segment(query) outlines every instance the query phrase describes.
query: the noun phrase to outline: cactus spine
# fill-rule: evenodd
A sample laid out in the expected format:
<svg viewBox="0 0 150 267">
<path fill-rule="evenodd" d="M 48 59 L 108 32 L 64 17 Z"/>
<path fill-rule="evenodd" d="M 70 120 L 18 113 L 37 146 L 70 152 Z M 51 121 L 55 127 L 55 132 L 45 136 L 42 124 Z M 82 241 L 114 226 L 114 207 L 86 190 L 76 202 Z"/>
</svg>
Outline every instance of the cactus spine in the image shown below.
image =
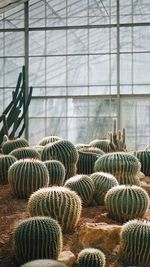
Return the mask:
<svg viewBox="0 0 150 267">
<path fill-rule="evenodd" d="M 62 140 L 63 139 L 57 136 L 48 136 L 46 137 L 45 137 L 41 140 L 40 140 L 38 145 L 43 146 L 48 145 L 46 144 L 52 143 L 56 141 Z"/>
<path fill-rule="evenodd" d="M 96 147 L 100 149 L 106 153 L 110 152 L 111 151 L 110 146 L 109 140 L 104 140 L 96 139 L 92 141 L 88 144 L 91 146 Z"/>
<path fill-rule="evenodd" d="M 93 248 L 85 248 L 87 249 L 83 249 L 78 255 L 78 266 L 81 267 L 105 267 L 106 262 L 104 253 L 101 251 L 97 249 Z"/>
<path fill-rule="evenodd" d="M 141 170 L 145 175 L 146 176 L 150 176 L 150 150 L 146 150 L 144 151 L 138 151 L 136 154 L 136 155 L 139 160 L 141 164 Z"/>
<path fill-rule="evenodd" d="M 146 212 L 148 208 L 149 204 L 149 197 L 146 191 L 143 189 L 137 186 L 129 186 L 122 185 L 111 188 L 108 192 L 107 191 L 105 198 L 105 202 L 106 208 L 110 217 L 118 221 L 120 221 L 125 222 L 125 221 L 137 218 L 142 218 Z"/>
<path fill-rule="evenodd" d="M 55 260 L 41 259 L 40 260 L 36 260 L 28 262 L 23 265 L 19 266 L 22 267 L 68 267 L 63 263 Z"/>
<path fill-rule="evenodd" d="M 35 159 L 39 159 L 40 161 L 40 155 L 35 149 L 28 147 L 22 147 L 24 148 L 20 148 L 14 149 L 14 150 L 10 152 L 10 156 L 11 155 L 17 158 L 18 160 L 28 158 Z"/>
<path fill-rule="evenodd" d="M 62 249 L 62 234 L 61 229 L 59 225 L 56 221 L 51 218 L 41 217 L 37 217 L 35 218 L 30 218 L 23 221 L 17 226 L 14 232 L 14 239 L 15 253 L 17 258 L 20 263 L 22 263 L 37 259 L 57 259 Z"/>
<path fill-rule="evenodd" d="M 49 183 L 50 187 L 52 185 L 62 185 L 64 184 L 65 174 L 65 168 L 63 164 L 59 161 L 55 160 L 47 160 L 49 161 L 45 161 L 44 163 L 46 166 L 48 170 L 49 174 Z"/>
<path fill-rule="evenodd" d="M 8 184 L 8 171 L 10 166 L 16 161 L 18 160 L 14 157 L 10 155 L 0 155 L 0 184 Z"/>
<path fill-rule="evenodd" d="M 150 223 L 149 221 L 141 220 L 132 220 L 123 225 L 122 228 L 120 236 L 120 249 L 121 259 L 122 259 L 124 263 L 132 265 L 139 265 L 144 267 L 149 266 L 150 262 Z"/>
<path fill-rule="evenodd" d="M 30 146 L 29 145 L 29 144 L 27 140 L 23 138 L 16 138 L 18 139 L 9 140 L 9 139 L 2 144 L 2 151 L 4 154 L 8 154 L 13 150 L 17 148 L 24 147 Z"/>
<path fill-rule="evenodd" d="M 76 192 L 81 198 L 83 206 L 89 206 L 91 203 L 93 198 L 94 190 L 94 184 L 92 180 L 89 176 L 85 175 L 77 175 L 75 176 L 70 178 L 66 181 L 64 186 Z"/>
<path fill-rule="evenodd" d="M 57 220 L 61 226 L 63 231 L 66 232 L 72 230 L 77 224 L 80 218 L 81 210 L 81 200 L 80 198 L 75 192 L 63 187 L 49 187 L 51 188 L 46 188 L 40 189 L 31 195 L 28 202 L 28 210 L 31 216 L 49 216 Z"/>
<path fill-rule="evenodd" d="M 115 153 L 111 153 L 104 155 L 97 159 L 96 163 L 95 161 L 95 166 L 94 168 L 95 172 L 99 172 L 100 171 L 110 173 L 116 177 L 119 183 L 119 184 L 123 184 L 138 185 L 140 184 L 138 177 L 136 176 L 140 169 L 140 163 L 136 157 L 128 153 L 122 152 L 113 152 Z"/>
<path fill-rule="evenodd" d="M 118 182 L 114 176 L 110 174 L 102 172 L 97 172 L 95 173 L 94 173 L 90 176 L 94 183 L 94 199 L 98 205 L 103 205 L 104 203 L 104 198 L 108 190 L 112 188 L 113 187 L 118 185 Z"/>
<path fill-rule="evenodd" d="M 50 160 L 57 160 L 63 163 L 64 166 L 66 171 L 65 179 L 69 179 L 68 178 L 73 176 L 76 175 L 76 166 L 78 159 L 78 153 L 75 147 L 70 141 L 64 140 L 60 140 L 53 143 L 47 144 L 44 148 L 42 152 L 41 157 L 43 161 Z"/>
<path fill-rule="evenodd" d="M 12 190 L 15 196 L 19 198 L 25 198 L 29 197 L 31 193 L 32 193 L 38 189 L 45 186 L 48 186 L 49 178 L 48 171 L 46 167 L 43 162 L 40 161 L 35 159 L 34 160 L 30 159 L 24 159 L 17 161 L 14 164 L 13 163 L 9 169 L 8 174 L 8 180 L 10 184 Z"/>
</svg>

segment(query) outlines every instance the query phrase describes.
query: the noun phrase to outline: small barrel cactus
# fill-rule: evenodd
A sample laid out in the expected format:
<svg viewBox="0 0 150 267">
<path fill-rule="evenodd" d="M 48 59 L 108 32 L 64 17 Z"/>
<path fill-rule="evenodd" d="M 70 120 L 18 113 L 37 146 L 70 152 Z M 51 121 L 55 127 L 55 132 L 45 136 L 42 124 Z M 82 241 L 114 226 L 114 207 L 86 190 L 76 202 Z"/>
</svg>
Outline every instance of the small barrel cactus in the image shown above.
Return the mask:
<svg viewBox="0 0 150 267">
<path fill-rule="evenodd" d="M 63 263 L 55 260 L 41 259 L 40 260 L 36 260 L 28 262 L 20 266 L 21 267 L 68 267 Z"/>
<path fill-rule="evenodd" d="M 16 257 L 19 263 L 24 263 L 32 260 L 39 259 L 57 259 L 62 249 L 62 234 L 61 229 L 59 225 L 56 221 L 51 218 L 43 217 L 38 217 L 34 218 L 30 218 L 23 221 L 15 228 L 13 236 L 14 238 L 14 244 Z"/>
<path fill-rule="evenodd" d="M 150 150 L 147 150 L 143 151 L 138 151 L 136 154 L 137 157 L 141 164 L 141 172 L 143 172 L 145 176 L 150 176 Z"/>
<path fill-rule="evenodd" d="M 103 205 L 104 203 L 104 198 L 108 190 L 112 188 L 113 187 L 118 185 L 118 182 L 116 178 L 112 175 L 107 173 L 101 172 L 98 172 L 94 173 L 90 176 L 94 183 L 94 199 L 98 205 Z"/>
<path fill-rule="evenodd" d="M 9 139 L 2 144 L 2 151 L 4 154 L 8 154 L 13 150 L 17 148 L 24 147 L 30 146 L 29 145 L 29 144 L 27 140 L 23 138 L 16 138 L 18 139 L 9 140 Z"/>
<path fill-rule="evenodd" d="M 105 197 L 105 202 L 106 208 L 110 217 L 118 221 L 125 222 L 125 221 L 137 218 L 142 218 L 146 212 L 149 206 L 149 197 L 146 191 L 138 186 L 132 186 L 120 185 L 110 189 L 106 194 Z"/>
<path fill-rule="evenodd" d="M 41 157 L 43 161 L 50 160 L 57 160 L 63 163 L 64 166 L 66 171 L 65 179 L 67 179 L 75 175 L 76 175 L 76 166 L 78 159 L 78 153 L 75 147 L 70 141 L 64 140 L 60 140 L 53 143 L 47 144 L 44 148 L 42 152 Z"/>
<path fill-rule="evenodd" d="M 77 175 L 70 178 L 65 182 L 64 186 L 76 192 L 80 197 L 82 201 L 83 206 L 85 206 L 85 207 L 90 205 L 92 201 L 94 192 L 94 184 L 92 180 L 89 176 L 85 175 Z"/>
<path fill-rule="evenodd" d="M 38 145 L 43 146 L 48 145 L 46 144 L 52 143 L 56 141 L 62 140 L 63 139 L 57 136 L 48 136 L 46 137 L 45 137 L 41 140 L 39 141 Z"/>
<path fill-rule="evenodd" d="M 140 184 L 137 174 L 139 172 L 140 168 L 140 163 L 136 157 L 128 153 L 122 152 L 113 152 L 115 153 L 111 153 L 103 155 L 97 159 L 96 163 L 95 161 L 95 166 L 94 168 L 95 172 L 105 172 L 110 173 L 116 177 L 120 185 L 121 184 L 138 185 Z"/>
<path fill-rule="evenodd" d="M 95 162 L 99 156 L 103 155 L 104 153 L 103 151 L 95 147 L 83 147 L 78 149 L 79 157 L 77 164 L 77 173 L 80 174 L 92 174 L 94 171 L 94 166 Z"/>
<path fill-rule="evenodd" d="M 0 184 L 8 184 L 8 171 L 10 167 L 13 163 L 17 161 L 18 160 L 14 157 L 10 155 L 0 155 Z"/>
<path fill-rule="evenodd" d="M 93 248 L 86 248 L 81 251 L 80 252 L 78 255 L 78 260 L 77 258 L 78 264 L 78 266 L 81 267 L 105 267 L 106 261 L 105 256 L 103 252 L 97 249 Z"/>
<path fill-rule="evenodd" d="M 125 264 L 129 265 L 144 266 L 142 267 L 150 266 L 150 221 L 142 220 L 133 220 L 126 223 L 122 226 L 122 229 L 120 235 L 120 249 L 121 259 Z"/>
<path fill-rule="evenodd" d="M 31 195 L 28 202 L 28 210 L 31 216 L 49 216 L 57 220 L 61 226 L 63 231 L 66 232 L 72 230 L 77 224 L 80 218 L 81 210 L 81 200 L 80 198 L 75 192 L 63 187 L 49 187 L 51 188 L 46 188 L 40 189 Z"/>
<path fill-rule="evenodd" d="M 49 174 L 49 183 L 50 187 L 52 185 L 62 185 L 64 184 L 65 174 L 65 168 L 63 164 L 59 161 L 55 160 L 47 160 L 49 161 L 45 161 L 44 163 L 46 166 L 48 170 Z"/>
<path fill-rule="evenodd" d="M 108 140 L 104 140 L 96 139 L 92 141 L 88 144 L 91 146 L 96 147 L 100 149 L 106 153 L 107 153 L 111 151 L 110 145 L 110 141 Z"/>
<path fill-rule="evenodd" d="M 41 156 L 41 154 L 43 150 L 44 146 L 40 145 L 36 145 L 31 148 L 35 149 Z"/>
<path fill-rule="evenodd" d="M 48 170 L 47 169 L 43 162 L 40 161 L 35 159 L 24 159 L 17 161 L 10 166 L 8 173 L 8 180 L 12 190 L 15 196 L 19 198 L 26 198 L 30 196 L 33 192 L 42 187 L 44 187 L 48 186 L 49 178 Z"/>
<path fill-rule="evenodd" d="M 17 158 L 18 160 L 27 158 L 38 159 L 40 160 L 40 154 L 34 149 L 30 147 L 22 147 L 24 148 L 20 148 L 14 149 L 14 150 L 10 152 L 10 156 L 11 155 Z"/>
</svg>

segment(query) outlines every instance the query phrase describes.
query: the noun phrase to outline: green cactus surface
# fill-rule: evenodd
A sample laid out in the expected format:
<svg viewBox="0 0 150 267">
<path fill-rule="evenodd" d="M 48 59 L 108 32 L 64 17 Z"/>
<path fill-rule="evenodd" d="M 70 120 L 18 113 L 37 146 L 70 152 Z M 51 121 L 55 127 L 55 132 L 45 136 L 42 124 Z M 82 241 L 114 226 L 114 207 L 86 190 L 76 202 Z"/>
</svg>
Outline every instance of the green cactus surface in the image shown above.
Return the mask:
<svg viewBox="0 0 150 267">
<path fill-rule="evenodd" d="M 57 220 L 61 226 L 63 231 L 67 232 L 73 229 L 77 224 L 80 218 L 81 210 L 81 200 L 80 198 L 75 192 L 63 187 L 49 187 L 51 188 L 46 188 L 40 189 L 31 195 L 28 202 L 28 210 L 31 216 L 49 216 Z"/>
<path fill-rule="evenodd" d="M 44 148 L 41 155 L 42 161 L 53 160 L 57 160 L 63 163 L 64 166 L 66 171 L 65 179 L 67 179 L 75 175 L 76 175 L 76 170 L 77 170 L 76 166 L 78 159 L 78 154 L 77 150 L 73 144 L 69 141 L 65 140 L 60 140 L 53 143 L 47 144 Z"/>
<path fill-rule="evenodd" d="M 88 144 L 91 146 L 96 147 L 100 149 L 106 153 L 111 152 L 110 143 L 110 141 L 108 140 L 104 140 L 96 139 L 92 141 Z"/>
<path fill-rule="evenodd" d="M 106 261 L 105 256 L 103 252 L 97 249 L 93 248 L 86 248 L 81 251 L 80 252 L 78 255 L 78 260 L 77 258 L 78 264 L 78 266 L 81 267 L 105 267 Z"/>
<path fill-rule="evenodd" d="M 142 218 L 145 214 L 149 206 L 149 197 L 146 191 L 138 186 L 132 186 L 120 185 L 110 189 L 106 194 L 105 197 L 105 202 L 106 208 L 110 217 L 118 221 L 125 222 L 125 221 L 134 219 L 138 218 Z"/>
<path fill-rule="evenodd" d="M 39 159 L 39 161 L 41 157 L 39 153 L 34 149 L 30 147 L 21 147 L 23 148 L 18 148 L 13 150 L 13 151 L 10 152 L 10 156 L 11 155 L 17 158 L 18 160 L 28 158 L 35 159 Z"/>
<path fill-rule="evenodd" d="M 70 178 L 65 182 L 64 186 L 76 192 L 80 197 L 82 201 L 82 205 L 85 206 L 85 207 L 90 205 L 93 199 L 94 189 L 94 185 L 93 181 L 89 176 L 85 175 L 77 175 Z"/>
<path fill-rule="evenodd" d="M 146 150 L 144 151 L 137 151 L 136 155 L 141 164 L 141 172 L 143 172 L 145 176 L 150 176 L 150 150 Z"/>
<path fill-rule="evenodd" d="M 63 164 L 59 161 L 55 160 L 47 160 L 49 161 L 45 161 L 44 163 L 46 166 L 48 170 L 49 174 L 49 184 L 50 186 L 55 185 L 62 185 L 64 184 L 65 176 L 65 168 Z"/>
<path fill-rule="evenodd" d="M 4 154 L 8 154 L 13 150 L 17 148 L 24 147 L 30 146 L 29 145 L 29 144 L 27 140 L 23 138 L 16 138 L 18 139 L 8 140 L 4 142 L 3 141 L 2 147 L 2 151 Z"/>
<path fill-rule="evenodd" d="M 94 173 L 90 176 L 94 183 L 94 199 L 98 205 L 104 205 L 104 200 L 105 196 L 109 189 L 111 189 L 113 187 L 118 185 L 118 182 L 116 178 L 112 175 L 108 173 L 101 172 L 98 172 Z"/>
<path fill-rule="evenodd" d="M 48 186 L 49 180 L 49 176 L 48 171 L 44 163 L 39 160 L 33 159 L 23 159 L 17 161 L 10 166 L 8 173 L 8 180 L 13 193 L 16 197 L 21 198 L 28 198 L 33 192 L 42 187 L 44 187 Z"/>
<path fill-rule="evenodd" d="M 46 137 L 45 137 L 39 141 L 38 145 L 43 146 L 48 145 L 46 144 L 52 143 L 56 141 L 62 140 L 63 139 L 57 136 L 48 136 Z"/>
<path fill-rule="evenodd" d="M 64 263 L 54 260 L 43 259 L 43 261 L 41 258 L 40 260 L 36 260 L 28 262 L 20 266 L 21 267 L 67 267 Z"/>
<path fill-rule="evenodd" d="M 116 177 L 119 183 L 120 184 L 139 185 L 140 185 L 140 182 L 137 176 L 136 176 L 139 171 L 141 166 L 140 163 L 136 157 L 128 153 L 122 152 L 115 152 L 113 153 L 109 153 L 99 157 L 95 163 L 95 167 L 94 168 L 95 172 L 105 172 L 110 173 Z"/>
<path fill-rule="evenodd" d="M 120 235 L 120 252 L 121 260 L 127 265 L 125 266 L 132 265 L 147 267 L 150 266 L 150 221 L 142 220 L 131 220 L 123 225 L 122 228 Z"/>
<path fill-rule="evenodd" d="M 13 163 L 17 161 L 18 160 L 14 157 L 10 155 L 0 155 L 0 184 L 8 184 L 8 171 L 10 167 Z"/>
<path fill-rule="evenodd" d="M 16 257 L 19 263 L 23 263 L 37 259 L 52 259 L 56 260 L 58 257 L 62 249 L 62 234 L 61 229 L 59 225 L 56 221 L 51 218 L 43 217 L 33 217 L 35 218 L 30 218 L 25 220 L 18 224 L 14 231 L 13 235 L 14 241 L 14 245 Z"/>
</svg>

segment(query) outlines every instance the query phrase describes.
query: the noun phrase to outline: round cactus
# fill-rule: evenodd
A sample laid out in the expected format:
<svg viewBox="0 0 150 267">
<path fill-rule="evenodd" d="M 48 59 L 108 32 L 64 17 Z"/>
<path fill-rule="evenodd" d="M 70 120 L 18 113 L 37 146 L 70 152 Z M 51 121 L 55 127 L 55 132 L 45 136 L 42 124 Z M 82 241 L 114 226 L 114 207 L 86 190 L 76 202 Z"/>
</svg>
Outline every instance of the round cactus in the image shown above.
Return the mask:
<svg viewBox="0 0 150 267">
<path fill-rule="evenodd" d="M 36 260 L 28 262 L 20 266 L 21 267 L 65 267 L 67 266 L 63 263 L 55 260 L 41 259 L 40 260 Z"/>
<path fill-rule="evenodd" d="M 50 160 L 57 160 L 63 163 L 64 166 L 66 171 L 65 179 L 67 179 L 70 177 L 74 176 L 76 173 L 76 166 L 78 159 L 78 153 L 75 147 L 70 141 L 64 140 L 60 140 L 53 143 L 47 144 L 44 148 L 42 152 L 41 157 L 43 161 Z"/>
<path fill-rule="evenodd" d="M 90 174 L 94 172 L 94 166 L 95 162 L 99 156 L 103 155 L 104 153 L 103 151 L 95 147 L 83 147 L 78 149 L 79 157 L 77 164 L 77 173 L 80 174 Z"/>
<path fill-rule="evenodd" d="M 14 149 L 14 150 L 10 152 L 10 156 L 11 155 L 17 158 L 18 160 L 28 158 L 36 159 L 40 159 L 40 154 L 34 149 L 30 147 L 22 147 L 24 148 L 20 148 Z"/>
<path fill-rule="evenodd" d="M 36 145 L 32 147 L 34 149 L 41 155 L 42 152 L 44 147 L 41 145 Z"/>
<path fill-rule="evenodd" d="M 144 151 L 138 151 L 136 154 L 137 157 L 141 164 L 141 173 L 142 171 L 145 175 L 146 176 L 150 176 L 150 150 L 146 150 Z"/>
<path fill-rule="evenodd" d="M 89 206 L 91 203 L 93 198 L 94 190 L 94 184 L 92 180 L 89 176 L 85 175 L 77 175 L 70 178 L 65 182 L 64 186 L 76 192 L 80 197 L 82 201 L 83 206 Z"/>
<path fill-rule="evenodd" d="M 128 153 L 122 152 L 116 152 L 112 153 L 106 154 L 98 158 L 96 162 L 95 161 L 95 166 L 94 168 L 95 172 L 101 172 L 99 171 L 110 173 L 116 177 L 119 183 L 119 184 L 123 184 L 138 185 L 140 184 L 138 177 L 135 175 L 139 172 L 140 168 L 140 163 L 136 157 Z"/>
<path fill-rule="evenodd" d="M 0 155 L 0 184 L 7 184 L 8 182 L 8 171 L 11 165 L 16 161 L 18 160 L 14 157 L 10 155 Z"/>
<path fill-rule="evenodd" d="M 62 234 L 61 229 L 59 225 L 56 221 L 51 218 L 41 217 L 38 217 L 34 218 L 30 218 L 23 221 L 18 225 L 14 231 L 14 242 L 15 252 L 17 259 L 19 263 L 24 263 L 32 260 L 39 259 L 57 259 L 62 249 Z"/>
<path fill-rule="evenodd" d="M 81 200 L 80 198 L 75 192 L 63 187 L 49 187 L 51 188 L 46 188 L 40 189 L 31 195 L 28 202 L 28 210 L 31 216 L 49 216 L 57 220 L 61 226 L 63 231 L 66 232 L 72 230 L 77 224 L 79 220 L 81 212 Z"/>
<path fill-rule="evenodd" d="M 23 138 L 16 138 L 18 139 L 9 140 L 5 141 L 2 145 L 2 150 L 4 154 L 8 154 L 13 150 L 17 148 L 24 147 L 30 146 L 29 145 L 29 144 L 27 140 Z"/>
<path fill-rule="evenodd" d="M 92 141 L 88 144 L 91 146 L 96 147 L 100 149 L 106 153 L 107 153 L 111 151 L 110 145 L 110 141 L 108 140 L 104 140 L 96 139 Z"/>
<path fill-rule="evenodd" d="M 42 187 L 47 186 L 48 186 L 49 178 L 48 170 L 47 169 L 43 162 L 40 161 L 35 159 L 23 159 L 18 161 L 17 161 L 10 166 L 8 173 L 8 180 L 10 184 L 12 190 L 15 196 L 19 198 L 26 198 L 30 196 L 33 192 Z"/>
<path fill-rule="evenodd" d="M 62 140 L 63 139 L 57 136 L 48 136 L 46 137 L 45 137 L 41 140 L 39 141 L 38 145 L 43 146 L 48 145 L 46 144 L 52 143 L 56 141 Z"/>
<path fill-rule="evenodd" d="M 64 184 L 65 174 L 65 168 L 63 164 L 59 161 L 55 160 L 47 160 L 49 161 L 45 161 L 44 163 L 46 166 L 48 170 L 49 174 L 49 183 L 50 187 L 52 185 L 62 185 Z"/>
<path fill-rule="evenodd" d="M 110 189 L 106 194 L 105 196 L 105 200 L 106 208 L 110 217 L 118 221 L 124 222 L 125 221 L 137 218 L 142 218 L 146 212 L 148 208 L 149 204 L 149 197 L 146 191 L 143 189 L 137 186 L 132 186 L 120 185 Z"/>
<path fill-rule="evenodd" d="M 94 183 L 94 200 L 95 200 L 97 204 L 102 205 L 104 204 L 104 198 L 108 190 L 112 188 L 113 187 L 118 185 L 118 182 L 116 178 L 112 175 L 107 173 L 101 172 L 97 172 L 95 173 L 94 173 L 90 176 Z"/>
<path fill-rule="evenodd" d="M 78 264 L 78 266 L 81 267 L 105 267 L 106 262 L 104 253 L 101 251 L 97 249 L 93 248 L 85 248 L 87 249 L 83 249 L 78 255 L 78 260 L 77 258 Z"/>
<path fill-rule="evenodd" d="M 120 248 L 121 260 L 128 265 L 142 265 L 143 267 L 150 266 L 150 221 L 140 220 L 133 220 L 126 223 L 122 226 L 122 229 L 120 235 Z"/>
</svg>

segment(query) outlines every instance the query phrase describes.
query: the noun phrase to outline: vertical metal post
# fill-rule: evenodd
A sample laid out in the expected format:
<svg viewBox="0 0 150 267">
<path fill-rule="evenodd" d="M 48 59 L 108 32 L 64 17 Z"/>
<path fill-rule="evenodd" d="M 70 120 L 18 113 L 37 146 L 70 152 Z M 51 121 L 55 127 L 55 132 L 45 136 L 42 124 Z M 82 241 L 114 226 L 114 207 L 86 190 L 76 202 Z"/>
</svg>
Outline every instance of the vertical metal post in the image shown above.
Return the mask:
<svg viewBox="0 0 150 267">
<path fill-rule="evenodd" d="M 24 34 L 24 47 L 25 63 L 25 103 L 27 99 L 28 94 L 29 82 L 28 74 L 29 75 L 28 71 L 29 67 L 29 10 L 28 1 L 26 1 L 24 5 L 24 29 L 25 27 Z M 28 115 L 28 111 L 25 116 L 25 138 L 28 139 L 29 135 L 29 126 Z"/>
<path fill-rule="evenodd" d="M 121 120 L 120 111 L 121 111 L 120 108 L 120 0 L 116 0 L 117 2 L 117 128 L 120 129 L 120 118 Z"/>
</svg>

